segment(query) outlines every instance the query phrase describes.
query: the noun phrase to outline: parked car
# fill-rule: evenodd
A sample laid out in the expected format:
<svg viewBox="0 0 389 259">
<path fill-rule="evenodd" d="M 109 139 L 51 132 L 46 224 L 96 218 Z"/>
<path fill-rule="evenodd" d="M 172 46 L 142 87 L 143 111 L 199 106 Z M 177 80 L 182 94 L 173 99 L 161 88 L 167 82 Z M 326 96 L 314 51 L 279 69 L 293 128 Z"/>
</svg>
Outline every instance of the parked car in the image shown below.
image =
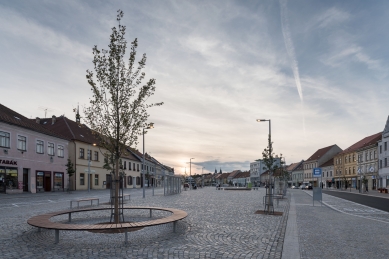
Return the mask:
<svg viewBox="0 0 389 259">
<path fill-rule="evenodd" d="M 300 188 L 302 190 L 306 188 L 306 185 L 302 185 L 304 184 L 300 185 L 299 189 Z"/>
<path fill-rule="evenodd" d="M 304 188 L 307 190 L 312 190 L 313 189 L 312 185 L 309 185 Z"/>
<path fill-rule="evenodd" d="M 290 188 L 295 189 L 296 189 L 298 188 L 294 185 Z"/>
</svg>

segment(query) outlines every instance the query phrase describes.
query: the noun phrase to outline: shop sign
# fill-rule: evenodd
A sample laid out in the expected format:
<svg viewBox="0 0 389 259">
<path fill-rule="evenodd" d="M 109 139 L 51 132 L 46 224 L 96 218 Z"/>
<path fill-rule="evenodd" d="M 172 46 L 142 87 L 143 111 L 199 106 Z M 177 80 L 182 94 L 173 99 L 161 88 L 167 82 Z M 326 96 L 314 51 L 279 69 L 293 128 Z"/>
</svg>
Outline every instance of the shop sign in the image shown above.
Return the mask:
<svg viewBox="0 0 389 259">
<path fill-rule="evenodd" d="M 17 165 L 17 161 L 11 160 L 0 160 L 0 164 L 15 165 Z"/>
</svg>

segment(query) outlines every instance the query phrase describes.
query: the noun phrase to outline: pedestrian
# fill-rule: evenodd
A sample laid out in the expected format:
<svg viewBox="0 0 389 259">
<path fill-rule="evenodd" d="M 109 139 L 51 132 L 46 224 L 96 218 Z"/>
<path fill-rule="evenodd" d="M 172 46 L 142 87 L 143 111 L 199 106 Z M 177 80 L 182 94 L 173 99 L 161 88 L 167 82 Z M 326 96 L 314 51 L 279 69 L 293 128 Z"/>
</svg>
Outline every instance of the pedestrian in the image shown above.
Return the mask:
<svg viewBox="0 0 389 259">
<path fill-rule="evenodd" d="M 368 185 L 366 183 L 366 192 L 368 192 Z"/>
</svg>

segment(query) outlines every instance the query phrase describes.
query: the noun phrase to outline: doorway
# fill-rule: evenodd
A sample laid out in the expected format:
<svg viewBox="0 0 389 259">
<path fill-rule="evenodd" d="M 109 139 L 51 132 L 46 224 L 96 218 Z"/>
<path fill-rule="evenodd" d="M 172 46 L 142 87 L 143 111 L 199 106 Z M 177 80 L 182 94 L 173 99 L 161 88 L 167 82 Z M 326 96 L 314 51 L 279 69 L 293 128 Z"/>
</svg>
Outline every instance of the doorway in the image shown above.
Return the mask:
<svg viewBox="0 0 389 259">
<path fill-rule="evenodd" d="M 110 174 L 106 174 L 106 189 L 110 189 L 111 187 L 111 182 L 112 178 Z"/>
<path fill-rule="evenodd" d="M 93 180 L 92 182 L 93 176 L 92 178 L 93 174 L 89 174 L 89 183 L 90 189 L 94 189 L 92 188 L 93 184 Z"/>
<path fill-rule="evenodd" d="M 29 170 L 25 168 L 23 168 L 23 192 L 28 192 L 29 178 L 28 170 L 29 172 Z"/>
<path fill-rule="evenodd" d="M 45 173 L 44 185 L 44 189 L 46 192 L 50 192 L 51 190 L 51 173 Z"/>
</svg>

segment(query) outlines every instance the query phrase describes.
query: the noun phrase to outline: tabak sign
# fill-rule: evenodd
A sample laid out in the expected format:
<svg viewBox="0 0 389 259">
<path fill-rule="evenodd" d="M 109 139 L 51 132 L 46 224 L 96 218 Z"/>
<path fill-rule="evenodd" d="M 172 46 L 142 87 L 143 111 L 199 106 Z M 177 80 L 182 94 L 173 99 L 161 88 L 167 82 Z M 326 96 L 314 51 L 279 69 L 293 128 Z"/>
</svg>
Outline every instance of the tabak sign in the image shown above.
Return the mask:
<svg viewBox="0 0 389 259">
<path fill-rule="evenodd" d="M 17 165 L 17 161 L 11 160 L 1 160 L 0 158 L 0 164 L 15 165 Z"/>
</svg>

